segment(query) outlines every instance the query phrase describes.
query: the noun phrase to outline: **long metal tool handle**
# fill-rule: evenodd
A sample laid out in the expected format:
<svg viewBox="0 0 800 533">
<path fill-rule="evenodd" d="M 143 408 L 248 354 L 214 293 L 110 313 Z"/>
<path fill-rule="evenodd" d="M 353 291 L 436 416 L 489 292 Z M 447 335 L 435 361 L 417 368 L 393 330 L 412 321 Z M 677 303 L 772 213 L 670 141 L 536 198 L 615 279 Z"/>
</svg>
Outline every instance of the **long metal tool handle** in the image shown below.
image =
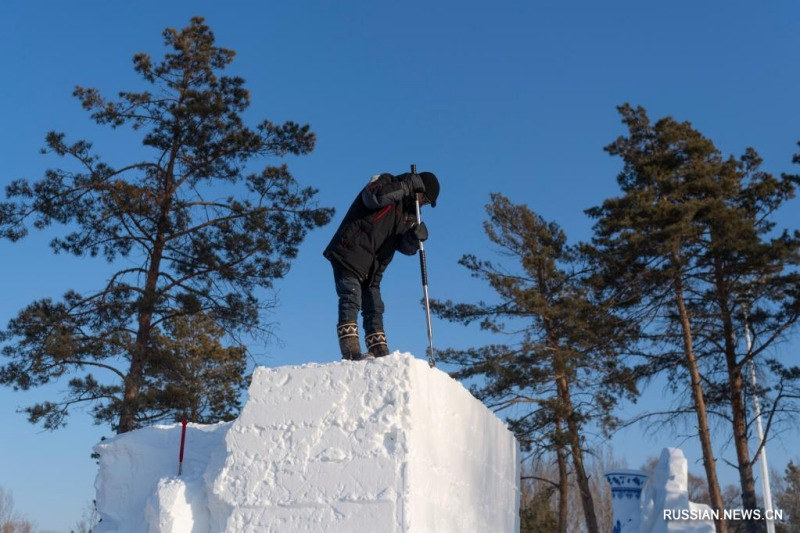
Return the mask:
<svg viewBox="0 0 800 533">
<path fill-rule="evenodd" d="M 428 360 L 430 368 L 435 366 L 435 355 L 433 343 L 431 317 L 429 297 L 427 272 L 425 252 L 423 242 L 419 241 L 419 251 L 422 280 L 424 300 L 426 313 L 427 331 L 429 343 L 428 350 Z M 416 218 L 417 225 L 421 224 L 421 218 L 419 200 L 415 192 Z M 411 173 L 416 175 L 416 165 L 411 164 Z"/>
<path fill-rule="evenodd" d="M 182 421 L 182 427 L 180 447 L 179 454 L 179 461 L 178 476 L 182 476 L 182 465 L 184 457 L 184 451 L 186 432 L 186 428 L 188 421 L 185 417 Z"/>
</svg>

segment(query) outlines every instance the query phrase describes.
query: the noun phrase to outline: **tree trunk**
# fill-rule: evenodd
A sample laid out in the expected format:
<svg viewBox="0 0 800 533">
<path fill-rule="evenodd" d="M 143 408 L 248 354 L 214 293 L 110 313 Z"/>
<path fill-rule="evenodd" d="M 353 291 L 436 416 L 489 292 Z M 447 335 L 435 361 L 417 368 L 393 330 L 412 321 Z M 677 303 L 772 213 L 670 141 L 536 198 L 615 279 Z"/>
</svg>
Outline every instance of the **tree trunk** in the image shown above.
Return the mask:
<svg viewBox="0 0 800 533">
<path fill-rule="evenodd" d="M 557 376 L 557 386 L 559 399 L 567 424 L 567 436 L 583 509 L 586 526 L 589 533 L 599 533 L 599 528 L 595 511 L 593 499 L 588 479 L 583 462 L 583 453 L 580 441 L 580 431 L 576 421 L 575 421 L 568 380 L 566 379 L 564 365 L 559 363 L 559 372 Z"/>
<path fill-rule="evenodd" d="M 717 295 L 723 326 L 726 366 L 727 364 L 729 400 L 731 405 L 733 437 L 737 458 L 742 496 L 742 504 L 745 509 L 758 509 L 754 477 L 748 443 L 748 436 L 743 386 L 742 367 L 737 364 L 733 321 L 728 303 L 729 297 L 727 287 L 724 280 L 721 261 L 715 259 L 715 280 Z M 759 533 L 761 529 L 760 524 L 751 518 L 745 521 L 746 533 Z"/>
<path fill-rule="evenodd" d="M 569 491 L 569 486 L 567 462 L 567 453 L 564 447 L 562 437 L 563 431 L 561 418 L 557 417 L 556 422 L 556 430 L 557 442 L 556 453 L 559 476 L 558 491 L 559 489 L 558 516 L 558 533 L 567 533 L 568 529 Z"/>
<path fill-rule="evenodd" d="M 131 353 L 131 364 L 125 379 L 124 393 L 120 410 L 120 421 L 116 432 L 120 434 L 136 429 L 135 418 L 138 411 L 137 402 L 140 390 L 144 380 L 144 373 L 145 365 L 148 355 L 150 335 L 152 327 L 152 318 L 157 297 L 156 292 L 161 258 L 163 251 L 163 242 L 161 245 L 154 248 L 149 267 L 144 292 L 141 301 L 138 319 L 137 335 L 134 347 Z"/>
<path fill-rule="evenodd" d="M 552 356 L 551 364 L 556 385 L 558 403 L 556 417 L 558 433 L 559 461 L 566 453 L 564 443 L 568 443 L 570 453 L 572 457 L 581 499 L 585 522 L 589 533 L 599 533 L 598 524 L 588 480 L 583 463 L 580 439 L 580 429 L 574 416 L 574 411 L 571 401 L 567 368 L 560 350 L 558 339 L 554 332 L 549 318 L 544 317 L 543 327 Z M 537 272 L 539 290 L 542 295 L 547 294 L 546 275 L 541 267 Z M 562 512 L 566 523 L 566 505 L 559 505 L 559 519 L 561 522 Z M 563 436 L 563 422 L 566 422 L 566 442 Z M 559 463 L 559 472 L 563 466 L 566 473 L 566 464 Z M 566 493 L 560 495 L 566 498 Z"/>
<path fill-rule="evenodd" d="M 158 298 L 157 292 L 161 261 L 167 241 L 167 235 L 174 191 L 174 167 L 180 145 L 177 133 L 167 166 L 164 172 L 164 188 L 163 195 L 160 199 L 160 211 L 156 226 L 156 232 L 145 284 L 139 306 L 137 334 L 135 344 L 131 354 L 131 364 L 124 383 L 124 392 L 120 412 L 120 419 L 117 429 L 118 435 L 135 429 L 135 418 L 138 411 L 137 402 L 144 379 L 145 364 L 148 357 L 152 320 Z"/>
<path fill-rule="evenodd" d="M 680 318 L 687 369 L 691 377 L 691 391 L 697 417 L 699 437 L 703 454 L 703 461 L 706 473 L 711 506 L 717 513 L 715 520 L 716 533 L 727 533 L 727 525 L 723 517 L 724 506 L 716 471 L 716 464 L 711 443 L 710 432 L 704 396 L 695 354 L 694 355 L 690 321 L 683 296 L 683 286 L 680 275 L 676 275 L 673 282 L 673 286 Z M 675 263 L 679 264 L 677 257 L 673 257 Z"/>
</svg>

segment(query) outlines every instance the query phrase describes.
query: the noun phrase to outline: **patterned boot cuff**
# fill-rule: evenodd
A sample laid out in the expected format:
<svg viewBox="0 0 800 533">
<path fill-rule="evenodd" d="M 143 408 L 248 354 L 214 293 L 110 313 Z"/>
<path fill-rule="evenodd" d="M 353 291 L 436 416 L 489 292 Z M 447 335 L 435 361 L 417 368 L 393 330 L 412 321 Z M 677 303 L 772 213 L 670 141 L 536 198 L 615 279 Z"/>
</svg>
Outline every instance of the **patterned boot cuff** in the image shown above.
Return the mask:
<svg viewBox="0 0 800 533">
<path fill-rule="evenodd" d="M 337 335 L 340 340 L 347 337 L 358 337 L 358 327 L 356 323 L 346 323 L 337 325 Z"/>
<path fill-rule="evenodd" d="M 367 335 L 365 340 L 368 350 L 372 351 L 373 348 L 379 345 L 387 345 L 386 335 L 383 331 L 379 331 Z"/>
</svg>

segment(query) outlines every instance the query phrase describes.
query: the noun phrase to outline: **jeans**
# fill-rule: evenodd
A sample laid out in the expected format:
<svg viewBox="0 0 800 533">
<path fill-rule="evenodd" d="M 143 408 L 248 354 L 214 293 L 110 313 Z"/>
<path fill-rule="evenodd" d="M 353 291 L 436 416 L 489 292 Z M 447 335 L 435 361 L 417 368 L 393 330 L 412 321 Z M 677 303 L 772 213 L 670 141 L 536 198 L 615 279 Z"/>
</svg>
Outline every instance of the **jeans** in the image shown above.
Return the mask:
<svg viewBox="0 0 800 533">
<path fill-rule="evenodd" d="M 363 327 L 365 334 L 384 331 L 383 324 L 384 303 L 381 298 L 380 279 L 362 283 L 351 271 L 333 264 L 333 269 L 336 292 L 339 298 L 338 307 L 338 324 L 351 323 L 357 323 L 358 313 L 362 309 Z"/>
</svg>

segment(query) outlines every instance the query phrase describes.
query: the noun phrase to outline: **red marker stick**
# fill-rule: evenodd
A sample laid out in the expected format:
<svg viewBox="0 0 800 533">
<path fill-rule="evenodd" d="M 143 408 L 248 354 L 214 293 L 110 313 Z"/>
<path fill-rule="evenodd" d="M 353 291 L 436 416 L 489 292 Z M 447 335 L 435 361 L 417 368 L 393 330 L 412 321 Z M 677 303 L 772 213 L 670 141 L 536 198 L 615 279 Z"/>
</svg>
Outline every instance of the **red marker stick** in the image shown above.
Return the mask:
<svg viewBox="0 0 800 533">
<path fill-rule="evenodd" d="M 182 421 L 182 431 L 180 447 L 179 458 L 179 463 L 178 476 L 181 476 L 182 470 L 182 466 L 184 455 L 184 451 L 186 431 L 186 427 L 188 422 L 185 417 Z"/>
</svg>

